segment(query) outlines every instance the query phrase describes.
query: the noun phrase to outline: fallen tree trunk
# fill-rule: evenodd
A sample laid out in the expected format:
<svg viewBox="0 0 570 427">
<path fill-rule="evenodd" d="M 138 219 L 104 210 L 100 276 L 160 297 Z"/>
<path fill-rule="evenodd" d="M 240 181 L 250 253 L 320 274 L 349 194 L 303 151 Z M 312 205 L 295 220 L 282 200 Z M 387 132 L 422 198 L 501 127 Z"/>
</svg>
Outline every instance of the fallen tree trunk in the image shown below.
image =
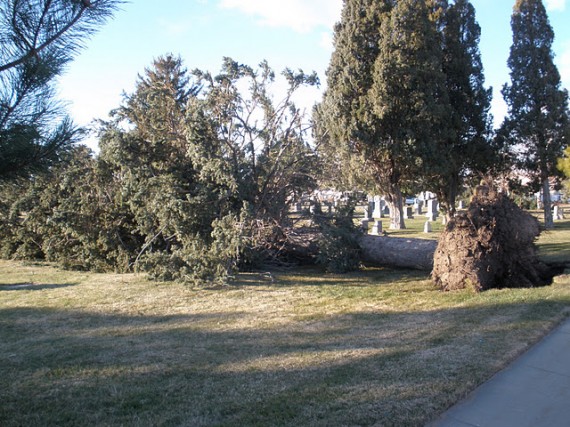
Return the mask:
<svg viewBox="0 0 570 427">
<path fill-rule="evenodd" d="M 389 237 L 370 235 L 362 235 L 357 239 L 361 250 L 360 256 L 363 264 L 400 268 L 408 268 L 428 271 L 432 271 L 434 255 L 438 241 L 425 239 Z M 290 262 L 302 264 L 315 264 L 319 251 L 319 240 L 322 236 L 322 231 L 310 228 L 300 228 L 288 233 L 286 241 L 281 244 L 279 254 L 280 259 Z"/>
<path fill-rule="evenodd" d="M 433 267 L 433 258 L 437 245 L 437 241 L 424 239 L 402 238 L 368 235 L 364 235 L 359 240 L 359 244 L 362 250 L 362 261 L 368 264 L 401 268 L 411 268 L 421 270 L 431 271 Z"/>
</svg>

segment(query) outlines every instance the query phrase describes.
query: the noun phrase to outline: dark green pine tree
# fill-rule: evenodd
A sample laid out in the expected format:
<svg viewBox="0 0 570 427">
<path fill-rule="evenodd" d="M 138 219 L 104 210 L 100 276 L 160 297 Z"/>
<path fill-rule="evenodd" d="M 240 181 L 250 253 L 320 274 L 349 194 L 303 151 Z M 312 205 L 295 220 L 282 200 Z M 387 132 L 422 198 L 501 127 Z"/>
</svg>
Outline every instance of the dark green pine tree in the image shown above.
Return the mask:
<svg viewBox="0 0 570 427">
<path fill-rule="evenodd" d="M 85 146 L 77 145 L 65 153 L 60 162 L 46 172 L 35 174 L 27 180 L 21 178 L 16 185 L 0 185 L 0 232 L 1 238 L 0 250 L 3 256 L 24 259 L 41 259 L 58 263 L 66 268 L 126 272 L 130 270 L 130 262 L 137 254 L 142 242 L 135 230 L 131 215 L 119 189 L 115 185 L 115 177 L 100 168 L 97 161 Z"/>
<path fill-rule="evenodd" d="M 378 55 L 380 30 L 384 17 L 392 8 L 393 1 L 363 0 L 345 0 L 340 22 L 335 26 L 334 49 L 327 72 L 327 88 L 322 102 L 317 108 L 314 115 L 315 127 L 321 156 L 336 179 L 333 185 L 349 188 L 355 185 L 368 191 L 383 192 L 382 183 L 377 180 L 367 159 L 363 157 L 364 147 L 376 139 L 377 127 L 369 104 L 368 93 L 373 83 L 373 68 Z"/>
<path fill-rule="evenodd" d="M 127 203 L 135 225 L 133 233 L 143 237 L 144 242 L 132 262 L 135 268 L 155 269 L 156 264 L 173 267 L 170 274 L 160 278 L 172 278 L 178 271 L 172 264 L 183 264 L 175 254 L 185 248 L 191 239 L 208 241 L 212 230 L 212 222 L 218 212 L 213 208 L 204 208 L 214 203 L 208 188 L 197 183 L 197 172 L 192 161 L 187 157 L 186 122 L 186 109 L 189 99 L 197 94 L 199 88 L 192 84 L 180 58 L 169 55 L 154 59 L 152 67 L 145 69 L 145 73 L 139 76 L 134 93 L 124 96 L 124 103 L 112 113 L 113 120 L 102 125 L 100 141 L 100 167 L 117 178 L 118 189 Z"/>
<path fill-rule="evenodd" d="M 373 129 L 366 129 L 366 122 L 361 115 L 368 113 L 361 108 L 366 105 L 367 95 L 373 83 L 373 67 L 379 52 L 379 33 L 383 19 L 391 8 L 391 1 L 363 0 L 347 0 L 344 5 L 340 22 L 335 27 L 335 47 L 327 73 L 327 79 L 328 89 L 325 95 L 325 104 L 334 120 L 330 121 L 329 129 L 337 139 L 345 139 L 358 146 L 358 139 L 366 138 L 366 133 L 374 133 Z"/>
<path fill-rule="evenodd" d="M 196 96 L 199 87 L 191 84 L 187 71 L 184 67 L 181 58 L 169 55 L 153 60 L 152 67 L 146 68 L 143 76 L 139 75 L 135 93 L 124 96 L 124 104 L 112 112 L 114 121 L 105 125 L 104 137 L 101 142 L 102 156 L 125 170 L 134 170 L 149 177 L 176 170 L 181 173 L 189 168 L 189 164 L 183 164 L 186 152 L 185 123 L 186 105 L 191 96 Z M 125 130 L 123 124 L 129 124 Z M 115 138 L 119 134 L 122 138 Z"/>
<path fill-rule="evenodd" d="M 179 57 L 166 56 L 158 59 L 139 77 L 134 93 L 126 96 L 122 106 L 113 112 L 113 120 L 102 125 L 100 168 L 108 171 L 117 182 L 116 187 L 127 206 L 133 225 L 132 235 L 142 236 L 143 241 L 130 265 L 149 272 L 154 278 L 202 283 L 209 280 L 222 281 L 237 267 L 238 262 L 245 264 L 275 253 L 282 247 L 284 229 L 289 226 L 288 208 L 295 196 L 315 188 L 311 174 L 315 167 L 311 148 L 305 140 L 306 124 L 300 111 L 291 100 L 300 86 L 317 84 L 316 75 L 285 70 L 283 74 L 288 84 L 287 94 L 281 102 L 274 104 L 270 94 L 275 75 L 266 63 L 262 63 L 258 71 L 225 57 L 221 74 L 215 75 L 194 69 L 191 80 Z M 250 88 L 245 94 L 241 88 Z"/>
<path fill-rule="evenodd" d="M 373 159 L 377 173 L 385 184 L 387 199 L 391 209 L 391 228 L 405 228 L 402 212 L 402 197 L 400 189 L 403 185 L 411 185 L 430 174 L 441 175 L 441 165 L 446 163 L 448 154 L 439 151 L 440 143 L 450 138 L 448 125 L 450 117 L 449 100 L 447 94 L 445 74 L 442 69 L 441 39 L 435 23 L 430 17 L 430 10 L 425 1 L 400 0 L 391 12 L 389 20 L 381 27 L 379 53 L 375 63 L 372 88 L 369 94 L 370 105 L 373 109 L 377 132 L 374 139 L 367 141 L 365 147 L 366 157 Z"/>
<path fill-rule="evenodd" d="M 11 0 L 0 0 L 0 181 L 28 175 L 32 172 L 47 167 L 60 160 L 62 152 L 68 149 L 82 137 L 82 131 L 76 127 L 65 113 L 63 106 L 55 97 L 54 82 L 85 42 L 112 14 L 122 2 L 121 0 L 31 0 L 27 1 Z"/>
<path fill-rule="evenodd" d="M 508 114 L 503 125 L 503 131 L 508 137 L 519 167 L 534 177 L 542 188 L 543 198 L 545 227 L 550 229 L 554 226 L 552 218 L 549 178 L 557 173 L 556 168 L 557 159 L 561 156 L 569 138 L 568 99 L 568 92 L 561 88 L 560 75 L 553 61 L 552 45 L 554 38 L 554 33 L 548 19 L 545 8 L 541 0 L 516 0 L 511 21 L 513 40 L 508 61 L 511 83 L 505 85 L 502 92 L 509 109 Z"/>
<path fill-rule="evenodd" d="M 448 134 L 452 138 L 442 141 L 441 154 L 445 153 L 446 160 L 439 174 L 432 175 L 432 186 L 449 218 L 455 215 L 455 201 L 460 187 L 469 174 L 484 173 L 494 157 L 489 143 L 492 130 L 492 121 L 489 113 L 492 94 L 492 90 L 484 88 L 484 74 L 479 45 L 481 31 L 476 19 L 474 6 L 467 0 L 458 0 L 446 9 L 441 16 L 443 41 L 443 70 L 446 76 L 446 83 L 451 111 L 451 119 L 449 123 L 452 133 Z"/>
</svg>

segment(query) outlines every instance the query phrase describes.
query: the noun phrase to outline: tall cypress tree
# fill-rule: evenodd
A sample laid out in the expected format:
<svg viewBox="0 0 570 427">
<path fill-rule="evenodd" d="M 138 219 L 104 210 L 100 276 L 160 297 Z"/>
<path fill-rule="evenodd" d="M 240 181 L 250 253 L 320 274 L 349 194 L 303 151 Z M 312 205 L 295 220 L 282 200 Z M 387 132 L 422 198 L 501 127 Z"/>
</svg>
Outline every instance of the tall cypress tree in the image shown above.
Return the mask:
<svg viewBox="0 0 570 427">
<path fill-rule="evenodd" d="M 366 160 L 362 155 L 364 146 L 377 138 L 377 127 L 369 105 L 368 93 L 373 83 L 373 68 L 378 55 L 380 31 L 383 20 L 392 8 L 393 0 L 345 0 L 340 22 L 335 26 L 334 49 L 327 72 L 327 87 L 322 103 L 317 107 L 315 117 L 317 137 L 321 140 L 320 150 L 336 177 L 353 184 L 356 180 L 359 186 L 371 191 L 382 192 L 382 183 L 367 169 Z M 346 182 L 340 182 L 341 187 Z"/>
<path fill-rule="evenodd" d="M 366 139 L 374 130 L 367 126 L 363 116 L 367 112 L 362 108 L 366 103 L 367 95 L 373 83 L 372 71 L 379 52 L 379 45 L 380 29 L 384 18 L 391 8 L 392 1 L 364 0 L 345 0 L 340 23 L 335 26 L 335 47 L 327 73 L 327 79 L 328 89 L 326 93 L 324 102 L 329 110 L 329 115 L 334 119 L 329 122 L 329 129 L 338 139 L 345 139 L 356 145 L 362 140 Z"/>
<path fill-rule="evenodd" d="M 366 148 L 369 157 L 374 158 L 378 174 L 382 174 L 386 183 L 387 200 L 393 210 L 391 228 L 405 228 L 402 214 L 402 198 L 400 190 L 402 184 L 420 181 L 423 175 L 433 172 L 433 167 L 443 163 L 438 152 L 438 142 L 448 138 L 449 104 L 442 65 L 441 39 L 434 21 L 430 19 L 430 10 L 424 1 L 400 0 L 391 12 L 389 21 L 382 27 L 379 48 L 379 54 L 376 60 L 373 77 L 374 81 L 369 97 L 378 125 L 378 138 L 370 142 Z"/>
<path fill-rule="evenodd" d="M 447 140 L 443 140 L 439 152 L 446 155 L 446 161 L 443 168 L 433 181 L 432 185 L 448 215 L 452 217 L 455 213 L 455 203 L 460 186 L 468 174 L 485 171 L 489 163 L 493 158 L 489 142 L 492 126 L 489 112 L 492 94 L 492 90 L 484 88 L 484 76 L 479 45 L 481 30 L 476 20 L 474 6 L 467 0 L 457 0 L 455 3 L 445 8 L 441 18 L 441 24 L 443 40 L 443 70 L 446 76 L 446 84 L 451 110 L 451 120 L 448 124 L 452 132 Z"/>
<path fill-rule="evenodd" d="M 568 98 L 567 90 L 561 88 L 560 75 L 553 61 L 552 45 L 554 38 L 554 33 L 548 19 L 545 8 L 541 0 L 516 0 L 511 21 L 513 40 L 508 61 L 511 83 L 505 85 L 502 92 L 509 109 L 503 128 L 514 148 L 517 158 L 519 167 L 535 177 L 541 186 L 543 195 L 545 228 L 553 228 L 549 178 L 556 173 L 556 161 L 561 155 L 569 139 Z"/>
<path fill-rule="evenodd" d="M 451 5 L 445 0 L 407 0 L 378 2 L 359 0 L 346 0 L 341 22 L 336 28 L 335 48 L 327 74 L 329 86 L 316 115 L 318 135 L 326 135 L 324 139 L 332 149 L 325 153 L 341 163 L 357 153 L 359 162 L 367 166 L 367 175 L 352 163 L 348 169 L 352 175 L 359 171 L 367 190 L 366 177 L 386 196 L 391 208 L 391 228 L 403 228 L 401 187 L 407 190 L 428 189 L 437 194 L 448 215 L 452 216 L 459 187 L 467 174 L 487 166 L 482 160 L 492 158 L 488 141 L 491 123 L 489 113 L 491 91 L 484 87 L 483 69 L 478 45 L 480 32 L 472 5 L 466 0 L 458 0 Z"/>
</svg>

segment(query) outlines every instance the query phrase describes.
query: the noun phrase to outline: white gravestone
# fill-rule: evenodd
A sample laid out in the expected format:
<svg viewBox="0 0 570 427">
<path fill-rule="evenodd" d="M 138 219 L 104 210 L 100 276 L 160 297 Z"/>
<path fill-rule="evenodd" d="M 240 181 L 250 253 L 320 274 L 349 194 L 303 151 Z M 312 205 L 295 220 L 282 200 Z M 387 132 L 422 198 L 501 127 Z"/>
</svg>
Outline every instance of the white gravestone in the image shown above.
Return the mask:
<svg viewBox="0 0 570 427">
<path fill-rule="evenodd" d="M 380 196 L 375 196 L 374 199 L 374 207 L 373 218 L 383 218 L 384 216 L 382 210 L 382 203 L 383 201 Z"/>
<path fill-rule="evenodd" d="M 564 219 L 564 213 L 562 208 L 561 210 L 559 206 L 554 206 L 553 219 L 556 220 L 560 220 Z"/>
<path fill-rule="evenodd" d="M 438 215 L 438 204 L 437 200 L 433 199 L 431 199 L 427 201 L 427 212 L 426 216 L 430 221 L 434 221 L 437 219 Z"/>
<path fill-rule="evenodd" d="M 382 222 L 377 220 L 374 223 L 371 234 L 376 235 L 381 235 L 382 233 Z"/>
<path fill-rule="evenodd" d="M 420 200 L 418 200 L 413 206 L 415 214 L 418 215 L 422 215 L 423 211 L 422 213 L 423 202 Z"/>
</svg>

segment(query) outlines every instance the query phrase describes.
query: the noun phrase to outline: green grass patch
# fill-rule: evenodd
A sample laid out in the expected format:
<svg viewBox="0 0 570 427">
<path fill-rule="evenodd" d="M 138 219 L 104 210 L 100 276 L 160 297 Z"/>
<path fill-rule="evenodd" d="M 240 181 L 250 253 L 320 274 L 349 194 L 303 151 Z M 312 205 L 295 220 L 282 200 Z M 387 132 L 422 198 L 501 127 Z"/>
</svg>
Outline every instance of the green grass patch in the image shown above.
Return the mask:
<svg viewBox="0 0 570 427">
<path fill-rule="evenodd" d="M 538 241 L 539 251 L 541 257 L 544 261 L 552 263 L 566 263 L 570 264 L 570 219 L 566 219 L 559 221 L 555 221 L 555 226 L 554 230 L 543 231 Z"/>
<path fill-rule="evenodd" d="M 570 276 L 559 276 L 552 286 L 533 289 L 495 290 L 477 294 L 467 291 L 443 293 L 434 288 L 426 273 L 385 269 L 371 269 L 347 275 L 326 275 L 315 269 L 302 269 L 287 273 L 243 274 L 233 285 L 217 289 L 190 289 L 179 284 L 150 282 L 142 276 L 65 272 L 46 265 L 0 261 L 0 426 L 152 425 L 231 426 L 334 426 L 355 425 L 418 426 L 428 422 L 516 357 L 567 316 L 570 299 Z M 569 261 L 570 223 L 563 222 L 552 232 L 544 234 L 539 242 L 543 257 Z"/>
</svg>

